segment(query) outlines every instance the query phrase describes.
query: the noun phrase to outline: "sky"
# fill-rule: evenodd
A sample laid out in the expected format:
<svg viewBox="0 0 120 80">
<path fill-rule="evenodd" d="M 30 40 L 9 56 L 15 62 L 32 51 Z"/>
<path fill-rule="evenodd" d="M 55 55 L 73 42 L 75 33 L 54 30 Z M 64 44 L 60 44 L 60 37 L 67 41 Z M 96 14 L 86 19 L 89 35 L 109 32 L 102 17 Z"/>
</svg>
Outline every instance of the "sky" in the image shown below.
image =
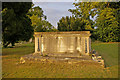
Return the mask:
<svg viewBox="0 0 120 80">
<path fill-rule="evenodd" d="M 68 9 L 74 9 L 75 8 L 73 4 L 72 6 L 73 2 L 32 2 L 36 5 L 34 6 L 39 6 L 41 8 L 43 8 L 41 9 L 45 12 L 43 14 L 47 16 L 47 21 L 48 21 L 54 26 L 57 28 L 57 21 L 58 23 L 60 19 L 64 16 L 64 17 L 67 16 L 71 16 L 72 15 L 71 12 L 68 11 Z"/>
</svg>

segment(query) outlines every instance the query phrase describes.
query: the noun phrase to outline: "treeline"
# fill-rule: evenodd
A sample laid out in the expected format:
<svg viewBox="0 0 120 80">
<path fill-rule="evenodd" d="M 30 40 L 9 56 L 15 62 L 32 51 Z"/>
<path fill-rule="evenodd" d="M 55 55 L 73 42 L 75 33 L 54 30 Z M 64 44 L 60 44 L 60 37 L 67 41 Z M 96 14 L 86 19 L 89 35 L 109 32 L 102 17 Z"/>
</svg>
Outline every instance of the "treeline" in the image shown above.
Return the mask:
<svg viewBox="0 0 120 80">
<path fill-rule="evenodd" d="M 91 37 L 92 39 L 99 40 L 105 42 L 116 42 L 120 41 L 120 36 L 119 38 L 120 34 L 120 2 L 80 2 L 78 3 L 73 3 L 73 5 L 77 8 L 75 9 L 69 9 L 68 12 L 69 10 L 72 14 L 72 16 L 68 17 L 69 16 L 63 17 L 61 18 L 58 23 L 58 30 L 61 31 L 91 31 L 92 36 Z M 94 21 L 90 19 L 93 18 L 97 15 L 96 19 Z"/>
<path fill-rule="evenodd" d="M 81 18 L 77 18 L 73 16 L 72 17 L 70 16 L 71 17 L 65 16 L 67 17 L 63 17 L 59 20 L 58 25 L 58 30 L 61 31 L 80 31 L 91 30 L 94 28 L 90 26 L 92 25 L 90 24 L 88 24 L 90 23 L 85 20 Z M 91 20 L 90 20 L 91 22 L 93 21 Z"/>
<path fill-rule="evenodd" d="M 2 16 L 2 42 L 4 47 L 6 47 L 10 44 L 12 44 L 13 47 L 15 43 L 19 41 L 27 41 L 31 38 L 33 37 L 33 33 L 36 32 L 41 32 L 60 31 L 90 31 L 92 35 L 91 38 L 93 39 L 102 41 L 107 42 L 116 42 L 120 41 L 120 2 L 85 2 L 73 3 L 73 5 L 77 8 L 75 9 L 69 9 L 68 11 L 72 13 L 72 16 L 69 16 L 63 17 L 59 20 L 58 25 L 58 29 L 57 29 L 50 23 L 46 20 L 47 18 L 47 16 L 43 14 L 43 9 L 38 6 L 33 6 L 35 5 L 31 2 L 3 2 L 2 5 L 2 12 L 1 10 Z M 97 15 L 96 19 L 94 21 L 90 19 L 93 18 Z"/>
<path fill-rule="evenodd" d="M 43 13 L 42 7 L 41 9 L 39 6 L 33 6 L 35 5 L 31 2 L 3 2 L 2 5 L 2 12 L 1 10 L 2 16 L 2 42 L 4 47 L 6 47 L 10 44 L 12 44 L 12 46 L 14 46 L 16 42 L 21 41 L 28 41 L 31 37 L 32 39 L 34 31 L 43 31 L 41 32 L 49 31 L 47 32 L 52 31 L 57 31 L 57 29 L 53 28 L 55 27 L 50 24 L 52 23 L 50 23 L 46 20 L 47 18 Z"/>
</svg>

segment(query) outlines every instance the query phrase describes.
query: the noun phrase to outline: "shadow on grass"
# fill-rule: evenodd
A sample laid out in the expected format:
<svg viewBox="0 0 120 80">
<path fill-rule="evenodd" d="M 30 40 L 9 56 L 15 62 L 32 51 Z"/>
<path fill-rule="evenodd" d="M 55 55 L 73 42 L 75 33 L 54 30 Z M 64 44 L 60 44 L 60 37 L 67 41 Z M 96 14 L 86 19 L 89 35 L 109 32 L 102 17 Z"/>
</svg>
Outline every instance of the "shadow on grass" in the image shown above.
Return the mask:
<svg viewBox="0 0 120 80">
<path fill-rule="evenodd" d="M 20 54 L 21 55 L 30 54 L 34 52 L 34 44 L 32 43 L 33 44 L 30 43 L 28 44 L 17 45 L 13 47 L 10 46 L 6 48 L 2 48 L 2 54 L 3 56 L 8 55 L 19 55 Z"/>
</svg>

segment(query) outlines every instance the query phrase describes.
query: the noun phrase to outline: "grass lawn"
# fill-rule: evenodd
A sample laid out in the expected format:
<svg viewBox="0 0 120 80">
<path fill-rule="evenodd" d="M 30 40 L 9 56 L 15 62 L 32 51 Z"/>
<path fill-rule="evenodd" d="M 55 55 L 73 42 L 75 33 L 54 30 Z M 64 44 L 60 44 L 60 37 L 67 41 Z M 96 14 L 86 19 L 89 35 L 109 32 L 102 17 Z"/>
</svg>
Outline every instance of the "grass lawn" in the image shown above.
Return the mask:
<svg viewBox="0 0 120 80">
<path fill-rule="evenodd" d="M 94 49 L 102 56 L 105 61 L 106 66 L 110 66 L 109 67 L 111 66 L 118 65 L 118 43 L 99 43 L 93 42 L 92 45 L 92 49 Z"/>
<path fill-rule="evenodd" d="M 24 64 L 19 64 L 20 57 L 26 54 L 29 54 L 34 52 L 34 44 L 32 43 L 18 45 L 14 48 L 3 48 L 2 51 L 2 77 L 5 78 L 117 78 L 118 76 L 118 63 L 117 65 L 118 57 L 118 48 L 117 43 L 94 43 L 96 42 L 92 43 L 92 48 L 93 48 L 97 51 L 98 51 L 100 55 L 104 58 L 106 65 L 110 67 L 108 68 L 103 68 L 97 64 L 95 64 L 87 62 L 83 62 L 79 64 L 68 64 L 60 62 L 58 63 L 47 63 L 49 62 L 43 63 L 36 61 L 32 62 L 34 61 L 27 62 Z"/>
</svg>

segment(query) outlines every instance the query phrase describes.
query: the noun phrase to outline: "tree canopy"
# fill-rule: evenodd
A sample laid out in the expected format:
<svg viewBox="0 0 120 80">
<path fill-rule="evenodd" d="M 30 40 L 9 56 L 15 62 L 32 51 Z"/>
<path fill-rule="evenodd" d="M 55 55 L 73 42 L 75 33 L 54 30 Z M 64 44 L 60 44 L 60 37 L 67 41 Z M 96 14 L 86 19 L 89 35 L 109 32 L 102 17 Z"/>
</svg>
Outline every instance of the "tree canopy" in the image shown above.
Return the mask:
<svg viewBox="0 0 120 80">
<path fill-rule="evenodd" d="M 6 47 L 11 43 L 13 47 L 15 43 L 20 40 L 24 41 L 28 41 L 31 37 L 33 34 L 33 27 L 31 25 L 31 21 L 27 15 L 26 15 L 28 11 L 31 7 L 31 4 L 33 3 L 29 2 L 9 2 L 11 3 L 7 2 L 3 2 L 2 13 L 2 34 L 3 34 L 2 36 L 3 46 Z"/>
<path fill-rule="evenodd" d="M 72 16 L 69 16 L 63 17 L 59 20 L 58 25 L 58 30 L 48 21 L 47 20 L 47 16 L 43 14 L 43 9 L 38 6 L 33 6 L 35 5 L 31 3 L 33 2 L 3 2 L 2 7 L 2 36 L 3 46 L 6 47 L 11 43 L 13 47 L 17 41 L 28 41 L 33 35 L 33 33 L 34 31 L 39 32 L 59 31 L 91 31 L 92 35 L 92 38 L 106 42 L 111 42 L 120 41 L 120 2 L 83 2 L 73 3 L 73 4 L 75 7 L 75 9 L 69 9 L 68 11 L 72 13 Z M 93 18 L 97 15 L 96 19 L 94 20 L 90 19 Z M 97 27 L 97 29 L 94 28 Z"/>
<path fill-rule="evenodd" d="M 65 16 L 67 17 L 63 17 L 59 20 L 58 25 L 58 30 L 61 31 L 80 31 L 92 29 L 89 27 L 85 25 L 88 23 L 83 22 L 85 21 L 80 18 L 75 18 L 73 15 L 72 17 L 70 16 L 71 17 Z"/>
<path fill-rule="evenodd" d="M 120 34 L 120 2 L 105 2 L 107 3 L 102 3 L 102 5 L 105 5 L 103 7 L 99 8 L 99 12 L 96 20 L 97 31 L 96 29 L 97 33 L 96 31 L 97 39 L 105 42 L 111 42 L 120 41 L 120 36 L 119 38 Z"/>
<path fill-rule="evenodd" d="M 52 31 L 56 31 L 52 24 L 47 21 L 46 22 L 47 16 L 42 13 L 45 11 L 41 10 L 43 9 L 38 6 L 34 6 L 34 5 L 33 3 L 31 9 L 29 9 L 28 15 L 31 20 L 33 28 L 34 26 L 34 31 L 37 32 L 41 32 Z"/>
<path fill-rule="evenodd" d="M 75 7 L 75 9 L 69 9 L 68 12 L 69 10 L 72 14 L 72 16 L 68 17 L 69 16 L 63 17 L 61 18 L 58 23 L 58 30 L 63 31 L 83 31 L 87 30 L 91 31 L 92 36 L 91 37 L 102 41 L 109 42 L 120 41 L 120 36 L 119 38 L 120 34 L 120 2 L 79 2 L 77 3 L 73 3 L 73 4 Z M 97 15 L 96 20 L 94 18 L 94 21 L 90 19 L 93 18 Z M 97 27 L 97 29 L 94 28 Z"/>
<path fill-rule="evenodd" d="M 106 8 L 102 10 L 101 11 L 101 12 L 98 16 L 96 21 L 96 25 L 98 28 L 97 27 L 97 32 L 96 32 L 98 36 L 98 39 L 102 41 L 108 42 L 111 41 L 109 42 L 118 41 L 119 28 L 118 30 L 119 26 L 117 25 L 119 24 L 115 17 L 114 18 L 115 12 L 114 13 L 113 9 L 109 8 Z"/>
<path fill-rule="evenodd" d="M 69 25 L 70 23 L 69 27 L 71 28 L 70 31 L 73 31 L 71 30 L 76 31 L 85 31 L 86 30 L 93 31 L 94 27 L 93 25 L 94 23 L 90 18 L 90 17 L 94 17 L 96 15 L 95 10 L 91 10 L 95 8 L 95 6 L 99 3 L 94 3 L 86 2 L 88 3 L 84 2 L 80 2 L 78 3 L 73 3 L 73 5 L 77 8 L 75 9 L 69 9 L 68 12 L 69 10 L 72 14 L 72 16 L 70 16 Z M 68 18 L 69 19 L 66 15 L 66 18 L 63 18 L 59 21 L 58 26 L 58 30 L 60 30 L 60 27 L 63 28 L 67 26 L 68 28 L 67 24 L 64 23 L 64 19 L 68 20 L 66 19 Z"/>
</svg>

